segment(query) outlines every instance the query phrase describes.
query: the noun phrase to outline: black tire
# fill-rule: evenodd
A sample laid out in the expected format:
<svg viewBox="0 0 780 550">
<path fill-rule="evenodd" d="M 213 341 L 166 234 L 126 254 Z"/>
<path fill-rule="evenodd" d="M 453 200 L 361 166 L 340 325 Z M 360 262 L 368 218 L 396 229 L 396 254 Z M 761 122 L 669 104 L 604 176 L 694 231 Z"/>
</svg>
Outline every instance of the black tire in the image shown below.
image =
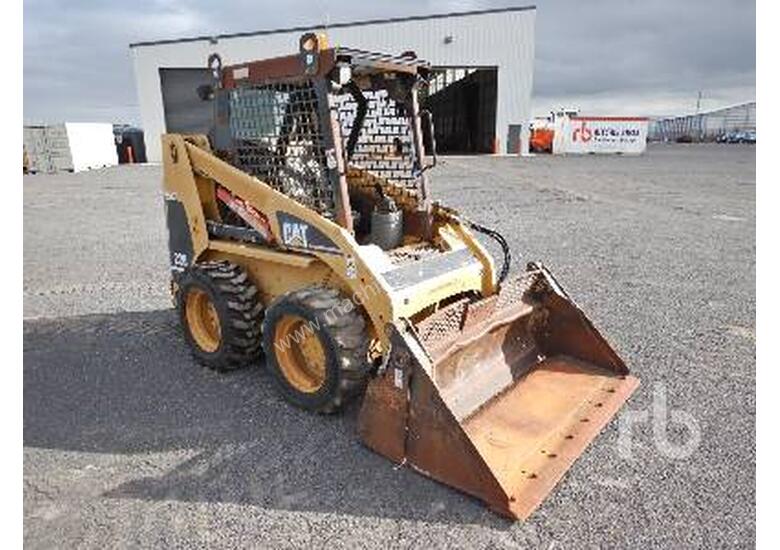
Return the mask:
<svg viewBox="0 0 780 550">
<path fill-rule="evenodd" d="M 242 268 L 229 262 L 204 262 L 191 267 L 184 272 L 178 281 L 177 306 L 185 338 L 196 360 L 204 366 L 219 371 L 227 371 L 236 369 L 258 359 L 261 351 L 262 305 L 258 300 L 258 291 Z M 205 350 L 197 343 L 187 320 L 186 306 L 188 295 L 196 291 L 201 291 L 207 295 L 215 309 L 219 320 L 220 331 L 218 347 L 210 351 Z"/>
<path fill-rule="evenodd" d="M 263 346 L 269 370 L 285 398 L 293 404 L 307 410 L 322 413 L 335 413 L 364 389 L 369 373 L 368 356 L 368 342 L 365 320 L 353 303 L 343 296 L 336 290 L 319 286 L 314 286 L 290 292 L 280 297 L 267 309 L 263 325 Z M 305 392 L 298 389 L 288 380 L 280 366 L 278 350 L 276 346 L 276 327 L 285 316 L 295 316 L 305 319 L 322 346 L 325 357 L 325 370 L 324 381 L 316 391 Z"/>
</svg>

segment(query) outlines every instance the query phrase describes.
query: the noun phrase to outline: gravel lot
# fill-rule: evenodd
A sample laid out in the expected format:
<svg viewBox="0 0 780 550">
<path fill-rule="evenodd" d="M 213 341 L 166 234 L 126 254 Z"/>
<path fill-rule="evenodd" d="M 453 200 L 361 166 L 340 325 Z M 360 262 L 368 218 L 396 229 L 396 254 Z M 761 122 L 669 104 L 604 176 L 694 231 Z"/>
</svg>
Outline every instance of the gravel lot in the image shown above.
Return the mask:
<svg viewBox="0 0 780 550">
<path fill-rule="evenodd" d="M 279 400 L 262 366 L 222 376 L 194 365 L 183 343 L 167 292 L 167 258 L 159 166 L 122 167 L 76 175 L 24 177 L 24 537 L 29 548 L 147 546 L 518 547 L 754 547 L 755 530 L 755 148 L 751 146 L 652 146 L 643 157 L 444 158 L 432 182 L 438 197 L 507 235 L 520 267 L 528 260 L 544 260 L 644 382 L 620 416 L 606 429 L 527 523 L 511 523 L 486 511 L 479 502 L 390 463 L 361 446 L 355 435 L 357 406 L 336 417 L 316 417 L 291 408 Z M 633 426 L 630 446 L 618 446 L 620 427 L 643 415 L 648 419 Z M 702 437 L 690 456 L 675 456 L 682 447 L 698 434 Z"/>
</svg>

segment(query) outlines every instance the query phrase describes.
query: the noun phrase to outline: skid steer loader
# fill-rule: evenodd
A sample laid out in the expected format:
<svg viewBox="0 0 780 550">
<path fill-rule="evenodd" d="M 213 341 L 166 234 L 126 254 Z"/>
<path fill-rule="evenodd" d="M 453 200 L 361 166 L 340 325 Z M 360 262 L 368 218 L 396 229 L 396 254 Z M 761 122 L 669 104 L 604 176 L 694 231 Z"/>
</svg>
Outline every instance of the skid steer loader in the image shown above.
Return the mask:
<svg viewBox="0 0 780 550">
<path fill-rule="evenodd" d="M 327 45 L 324 35 L 305 34 L 294 55 L 226 66 L 215 53 L 207 61 L 214 81 L 197 89 L 199 97 L 213 103 L 214 126 L 208 135 L 163 135 L 164 185 L 173 292 L 186 340 L 198 362 L 220 371 L 258 361 L 260 353 L 283 395 L 293 404 L 315 412 L 332 413 L 356 396 L 363 395 L 358 421 L 359 437 L 372 450 L 486 502 L 493 510 L 513 518 L 527 518 L 638 385 L 623 362 L 542 264 L 530 263 L 522 275 L 508 280 L 510 254 L 503 237 L 431 199 L 427 181 L 436 154 L 425 155 L 424 143 L 434 139 L 431 115 L 419 107 L 418 90 L 424 87 L 431 67 L 411 53 L 395 56 Z M 475 232 L 497 240 L 504 253 L 500 270 Z"/>
</svg>

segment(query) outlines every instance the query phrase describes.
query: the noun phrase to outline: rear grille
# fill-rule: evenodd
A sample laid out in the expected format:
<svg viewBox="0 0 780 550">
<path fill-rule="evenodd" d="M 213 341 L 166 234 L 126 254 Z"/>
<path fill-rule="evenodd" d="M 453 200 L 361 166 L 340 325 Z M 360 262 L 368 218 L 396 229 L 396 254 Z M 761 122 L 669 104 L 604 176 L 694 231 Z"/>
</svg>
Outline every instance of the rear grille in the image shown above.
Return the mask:
<svg viewBox="0 0 780 550">
<path fill-rule="evenodd" d="M 420 174 L 415 157 L 409 118 L 403 105 L 391 98 L 386 90 L 362 91 L 366 101 L 366 114 L 351 156 L 348 160 L 349 164 L 366 170 L 406 189 L 417 190 Z M 358 116 L 358 103 L 350 93 L 332 96 L 332 100 L 338 111 L 338 118 L 341 128 L 344 151 L 348 150 L 349 138 Z"/>
</svg>

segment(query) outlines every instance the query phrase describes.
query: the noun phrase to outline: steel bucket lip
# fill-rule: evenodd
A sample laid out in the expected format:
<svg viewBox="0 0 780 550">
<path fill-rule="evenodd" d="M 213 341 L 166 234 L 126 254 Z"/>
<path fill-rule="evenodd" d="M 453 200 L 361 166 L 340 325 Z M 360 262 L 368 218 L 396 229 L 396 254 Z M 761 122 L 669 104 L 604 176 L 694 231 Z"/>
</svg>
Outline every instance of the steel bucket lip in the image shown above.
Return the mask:
<svg viewBox="0 0 780 550">
<path fill-rule="evenodd" d="M 612 373 L 601 368 L 569 358 L 560 356 L 546 359 L 485 405 L 458 423 L 491 474 L 505 493 L 506 501 L 487 503 L 495 510 L 510 517 L 523 520 L 530 516 L 563 477 L 578 457 L 582 455 L 600 432 L 611 422 L 626 401 L 641 384 L 636 376 Z M 565 365 L 572 372 L 553 374 L 553 378 L 580 374 L 596 379 L 592 386 L 581 394 L 582 400 L 568 411 L 531 445 L 521 446 L 516 442 L 507 441 L 493 449 L 488 441 L 490 433 L 476 433 L 474 424 L 489 422 L 490 416 L 501 418 L 501 402 L 511 400 L 513 393 L 523 391 L 522 387 L 536 371 L 543 374 L 557 363 Z M 610 391 L 607 395 L 599 393 L 607 385 Z M 519 419 L 525 411 L 515 409 Z"/>
</svg>

